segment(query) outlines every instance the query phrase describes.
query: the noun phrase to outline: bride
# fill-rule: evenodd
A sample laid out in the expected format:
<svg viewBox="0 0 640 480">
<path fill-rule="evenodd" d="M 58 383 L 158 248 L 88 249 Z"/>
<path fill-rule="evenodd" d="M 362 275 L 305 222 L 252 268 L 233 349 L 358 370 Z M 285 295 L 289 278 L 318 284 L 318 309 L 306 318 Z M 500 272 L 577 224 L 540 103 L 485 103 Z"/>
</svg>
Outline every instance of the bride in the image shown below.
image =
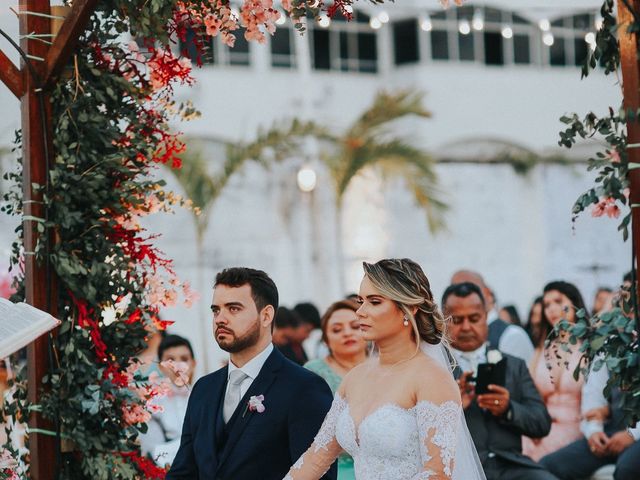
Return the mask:
<svg viewBox="0 0 640 480">
<path fill-rule="evenodd" d="M 486 479 L 483 472 L 465 423 L 458 387 L 451 372 L 448 352 L 444 344 L 445 320 L 433 298 L 428 279 L 419 265 L 408 259 L 386 259 L 373 264 L 364 263 L 365 274 L 360 287 L 358 316 L 364 338 L 375 343 L 377 352 L 370 360 L 354 368 L 344 379 L 323 424 L 312 445 L 293 466 L 284 480 L 319 480 L 343 450 L 354 458 L 355 475 L 358 480 L 430 480 L 442 479 L 469 480 Z"/>
</svg>

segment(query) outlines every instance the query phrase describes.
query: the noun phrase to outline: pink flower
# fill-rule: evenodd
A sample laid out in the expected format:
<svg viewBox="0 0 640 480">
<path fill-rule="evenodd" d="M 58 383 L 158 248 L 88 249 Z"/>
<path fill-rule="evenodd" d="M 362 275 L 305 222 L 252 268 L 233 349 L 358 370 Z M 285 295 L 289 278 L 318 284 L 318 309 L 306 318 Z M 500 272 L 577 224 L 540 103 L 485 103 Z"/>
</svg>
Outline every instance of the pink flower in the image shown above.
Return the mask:
<svg viewBox="0 0 640 480">
<path fill-rule="evenodd" d="M 606 198 L 601 198 L 599 202 L 593 205 L 591 213 L 592 217 L 600 217 L 606 214 L 610 218 L 618 218 L 620 214 L 620 208 L 617 206 L 616 201 L 613 197 L 604 197 Z"/>
<path fill-rule="evenodd" d="M 205 17 L 204 22 L 206 27 L 206 31 L 207 35 L 209 35 L 213 37 L 217 36 L 219 32 L 222 25 L 222 21 L 218 18 L 212 14 L 210 14 Z"/>
<path fill-rule="evenodd" d="M 133 404 L 126 404 L 122 406 L 123 419 L 127 425 L 133 425 L 148 422 L 151 417 L 151 413 L 142 407 L 140 404 L 135 403 Z"/>
<path fill-rule="evenodd" d="M 608 152 L 609 155 L 608 156 L 610 159 L 612 163 L 620 163 L 621 160 L 620 155 L 618 151 L 614 149 L 614 150 Z"/>
<path fill-rule="evenodd" d="M 185 362 L 180 361 L 176 362 L 172 360 L 167 360 L 160 363 L 160 365 L 173 373 L 176 377 L 174 381 L 175 385 L 180 387 L 189 385 L 189 364 Z"/>
<path fill-rule="evenodd" d="M 263 395 L 260 395 L 256 396 L 251 396 L 248 403 L 248 407 L 250 411 L 257 411 L 258 413 L 262 413 L 266 410 L 262 402 L 264 401 L 264 397 Z"/>
<path fill-rule="evenodd" d="M 200 297 L 199 293 L 191 289 L 189 282 L 184 282 L 183 287 L 184 305 L 186 308 L 190 308 L 194 302 L 199 301 Z"/>
</svg>

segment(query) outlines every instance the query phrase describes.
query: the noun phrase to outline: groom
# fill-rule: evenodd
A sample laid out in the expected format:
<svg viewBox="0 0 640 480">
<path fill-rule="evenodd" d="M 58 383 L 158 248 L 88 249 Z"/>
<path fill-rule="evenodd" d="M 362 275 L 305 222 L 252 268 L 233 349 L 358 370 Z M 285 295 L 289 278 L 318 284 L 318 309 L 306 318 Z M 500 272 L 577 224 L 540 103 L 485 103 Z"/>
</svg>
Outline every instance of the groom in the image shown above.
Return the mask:
<svg viewBox="0 0 640 480">
<path fill-rule="evenodd" d="M 278 306 L 278 293 L 276 285 L 265 272 L 247 268 L 228 268 L 216 276 L 212 305 L 215 340 L 222 349 L 230 353 L 229 365 L 200 379 L 192 389 L 184 422 L 179 450 L 166 480 L 281 480 L 293 464 L 310 446 L 331 405 L 332 395 L 328 386 L 321 378 L 286 359 L 272 344 L 272 322 Z M 335 464 L 323 478 L 336 479 Z"/>
</svg>

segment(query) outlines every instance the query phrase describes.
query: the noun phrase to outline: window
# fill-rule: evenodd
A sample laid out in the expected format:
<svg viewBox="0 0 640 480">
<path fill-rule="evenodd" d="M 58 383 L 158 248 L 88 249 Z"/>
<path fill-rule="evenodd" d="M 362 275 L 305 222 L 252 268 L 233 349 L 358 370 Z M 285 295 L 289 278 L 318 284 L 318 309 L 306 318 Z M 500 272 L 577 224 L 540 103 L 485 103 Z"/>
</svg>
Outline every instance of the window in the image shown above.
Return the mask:
<svg viewBox="0 0 640 480">
<path fill-rule="evenodd" d="M 181 54 L 187 56 L 194 64 L 200 64 L 205 65 L 210 64 L 214 64 L 216 60 L 213 50 L 212 38 L 206 35 L 203 30 L 199 31 L 188 29 L 184 40 L 180 39 L 179 46 Z"/>
<path fill-rule="evenodd" d="M 209 64 L 218 65 L 237 65 L 246 66 L 250 65 L 249 45 L 244 36 L 244 29 L 240 29 L 233 32 L 236 38 L 234 47 L 231 48 L 223 44 L 222 40 L 218 36 L 214 37 L 207 36 L 203 31 L 199 32 L 189 29 L 186 34 L 185 40 L 180 40 L 180 50 L 190 58 L 194 63 L 198 63 L 198 53 L 200 53 L 199 59 L 203 65 Z"/>
<path fill-rule="evenodd" d="M 514 58 L 514 64 L 527 64 L 531 63 L 530 36 L 518 34 L 513 36 Z"/>
<path fill-rule="evenodd" d="M 551 23 L 550 33 L 553 38 L 553 44 L 548 49 L 549 64 L 553 66 L 559 66 L 572 65 L 581 66 L 589 52 L 589 45 L 586 39 L 587 34 L 595 31 L 595 15 L 591 13 L 582 13 L 573 16 L 554 19 Z"/>
<path fill-rule="evenodd" d="M 369 17 L 361 12 L 354 12 L 354 20 L 348 23 L 338 14 L 332 21 L 330 27 L 326 29 L 316 24 L 311 27 L 309 33 L 309 40 L 312 52 L 313 68 L 320 70 L 327 70 L 331 69 L 348 72 L 374 73 L 378 71 L 377 33 L 369 26 Z"/>
<path fill-rule="evenodd" d="M 418 23 L 416 19 L 411 19 L 393 23 L 392 27 L 393 31 L 394 51 L 394 64 L 399 65 L 419 62 L 418 31 Z"/>
<path fill-rule="evenodd" d="M 445 60 L 449 59 L 448 36 L 448 32 L 445 30 L 435 30 L 435 29 L 431 31 L 431 44 L 432 58 L 436 60 Z"/>
<path fill-rule="evenodd" d="M 293 32 L 291 28 L 279 26 L 274 33 L 270 40 L 271 58 L 271 63 L 273 67 L 280 68 L 291 68 L 295 67 L 295 51 L 293 45 Z"/>
<path fill-rule="evenodd" d="M 503 38 L 500 32 L 485 32 L 484 36 L 485 54 L 485 63 L 488 65 L 504 65 Z"/>
</svg>

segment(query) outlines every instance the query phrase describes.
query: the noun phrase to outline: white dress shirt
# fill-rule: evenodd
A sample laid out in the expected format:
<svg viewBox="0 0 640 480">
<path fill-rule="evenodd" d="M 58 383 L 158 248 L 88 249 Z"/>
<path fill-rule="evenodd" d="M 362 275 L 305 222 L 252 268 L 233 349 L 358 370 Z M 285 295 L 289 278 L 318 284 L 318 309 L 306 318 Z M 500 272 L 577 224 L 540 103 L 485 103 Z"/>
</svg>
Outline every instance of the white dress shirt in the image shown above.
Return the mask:
<svg viewBox="0 0 640 480">
<path fill-rule="evenodd" d="M 509 325 L 506 328 L 500 338 L 498 348 L 500 351 L 522 359 L 528 364 L 533 356 L 534 352 L 534 347 L 528 335 L 524 329 L 516 325 Z M 498 318 L 492 316 L 488 321 L 488 325 Z"/>
<path fill-rule="evenodd" d="M 603 407 L 610 404 L 604 394 L 604 390 L 609 378 L 609 372 L 605 363 L 599 370 L 590 369 L 587 380 L 584 384 L 582 389 L 581 412 L 583 416 L 587 411 L 597 408 Z M 593 420 L 590 421 L 582 420 L 580 426 L 581 431 L 587 440 L 593 433 L 603 431 L 603 423 Z M 640 421 L 633 426 L 626 429 L 629 433 L 636 441 L 640 440 Z"/>
<path fill-rule="evenodd" d="M 235 370 L 240 370 L 248 376 L 244 379 L 240 386 L 240 397 L 242 398 L 246 393 L 255 379 L 258 375 L 267 359 L 272 352 L 274 348 L 272 343 L 268 343 L 270 344 L 261 352 L 248 362 L 241 368 L 237 368 L 230 359 L 228 366 L 228 375 L 227 380 L 229 379 L 229 375 Z M 225 396 L 229 387 L 229 383 L 227 383 L 227 391 L 225 391 Z"/>
<path fill-rule="evenodd" d="M 475 350 L 469 352 L 465 352 L 452 348 L 453 355 L 454 355 L 459 367 L 461 368 L 463 372 L 473 372 L 473 376 L 477 374 L 477 370 L 478 364 L 487 362 L 486 351 L 487 353 L 487 345 L 485 344 Z"/>
</svg>

